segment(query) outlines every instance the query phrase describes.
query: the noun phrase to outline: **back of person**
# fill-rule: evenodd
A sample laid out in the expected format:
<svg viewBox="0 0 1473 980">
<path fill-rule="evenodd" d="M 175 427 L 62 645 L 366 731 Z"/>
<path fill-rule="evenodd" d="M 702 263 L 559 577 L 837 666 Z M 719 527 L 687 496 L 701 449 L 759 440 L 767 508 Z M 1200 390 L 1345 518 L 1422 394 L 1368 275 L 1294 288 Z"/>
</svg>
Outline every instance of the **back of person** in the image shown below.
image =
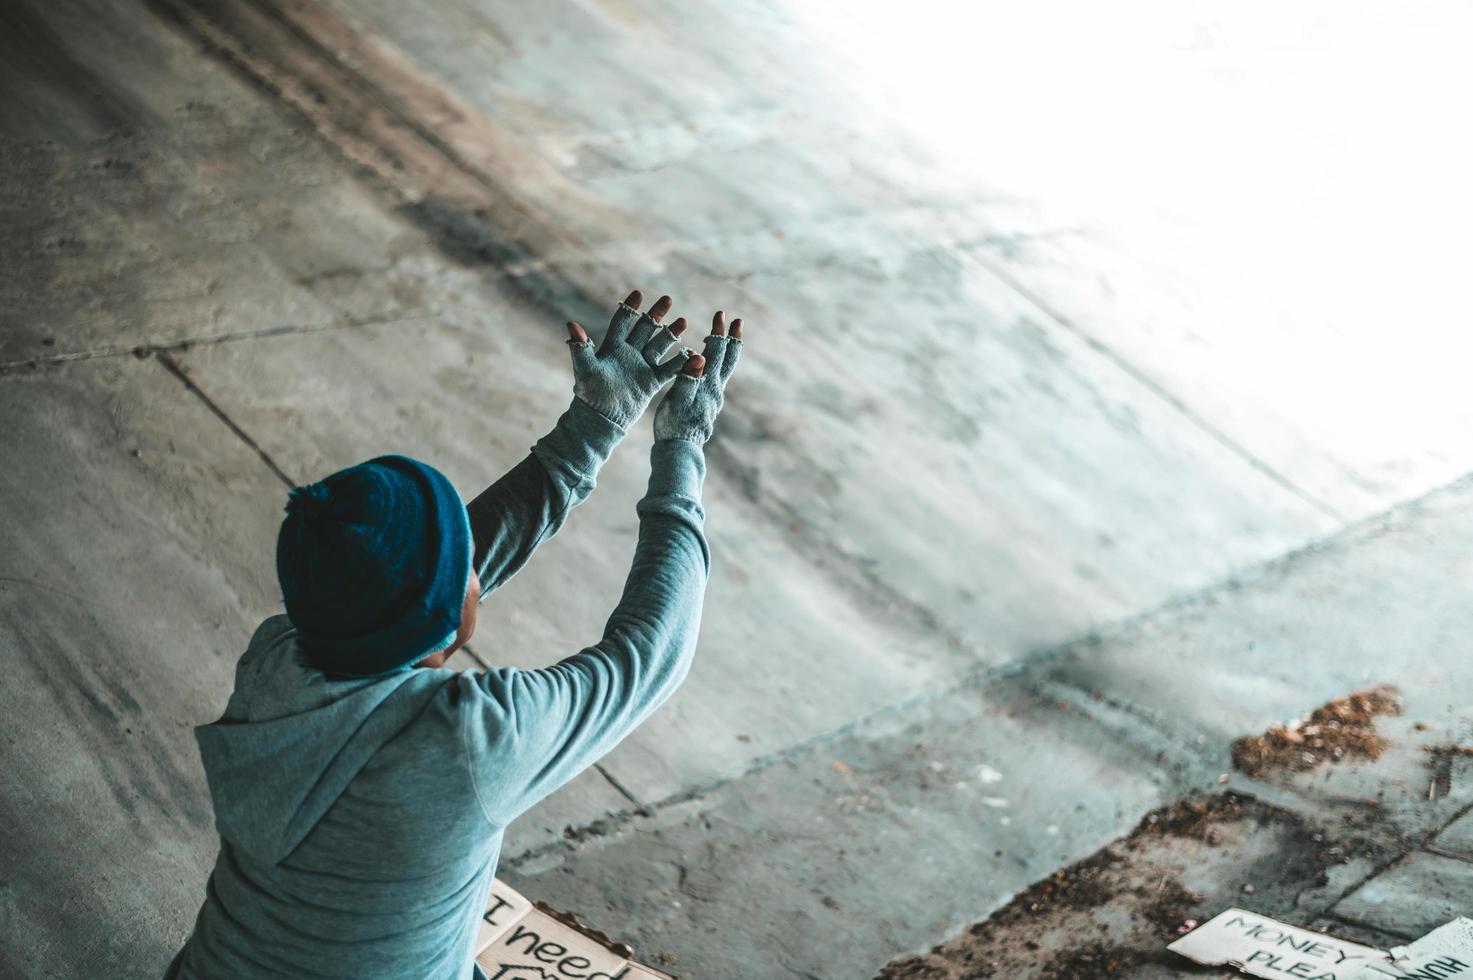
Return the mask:
<svg viewBox="0 0 1473 980">
<path fill-rule="evenodd" d="M 441 473 L 406 457 L 381 457 L 293 491 L 277 549 L 286 613 L 263 622 L 238 665 L 234 690 L 221 720 L 196 729 L 222 844 L 193 933 L 170 967 L 165 979 L 256 977 L 465 978 L 471 975 L 474 936 L 488 897 L 507 823 L 605 754 L 675 691 L 693 656 L 709 562 L 699 498 L 708 439 L 740 347 L 740 320 L 729 335 L 718 312 L 703 354 L 661 362 L 685 324 L 659 327 L 668 296 L 640 317 L 637 292 L 620 306 L 597 353 L 578 325 L 570 324 L 575 401 L 526 459 L 465 507 Z M 680 373 L 656 415 L 649 493 L 639 502 L 640 536 L 626 588 L 599 641 L 548 669 L 452 672 L 442 664 L 475 631 L 475 602 L 508 579 L 592 490 L 598 468 L 661 386 Z"/>
<path fill-rule="evenodd" d="M 317 682 L 286 616 L 265 622 L 242 661 L 230 709 L 200 742 L 221 822 L 222 846 L 192 941 L 176 966 L 178 976 L 458 976 L 493 874 L 503 828 L 491 827 L 480 810 L 463 751 L 445 751 L 457 745 L 455 673 L 442 669 L 415 671 L 375 681 Z"/>
</svg>

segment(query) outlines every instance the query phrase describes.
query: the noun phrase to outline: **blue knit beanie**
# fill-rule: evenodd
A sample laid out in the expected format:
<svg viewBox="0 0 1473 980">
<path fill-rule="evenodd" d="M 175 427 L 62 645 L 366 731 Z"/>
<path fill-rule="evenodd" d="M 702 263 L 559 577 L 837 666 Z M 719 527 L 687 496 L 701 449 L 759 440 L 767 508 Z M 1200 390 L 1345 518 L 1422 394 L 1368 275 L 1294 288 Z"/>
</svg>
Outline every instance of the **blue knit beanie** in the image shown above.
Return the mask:
<svg viewBox="0 0 1473 980">
<path fill-rule="evenodd" d="M 402 456 L 383 456 L 333 474 L 317 483 L 292 489 L 277 544 L 278 575 L 287 614 L 302 637 L 307 658 L 318 668 L 333 675 L 368 676 L 403 669 L 450 645 L 458 631 L 471 567 L 472 543 L 466 508 L 446 477 L 430 465 Z"/>
</svg>

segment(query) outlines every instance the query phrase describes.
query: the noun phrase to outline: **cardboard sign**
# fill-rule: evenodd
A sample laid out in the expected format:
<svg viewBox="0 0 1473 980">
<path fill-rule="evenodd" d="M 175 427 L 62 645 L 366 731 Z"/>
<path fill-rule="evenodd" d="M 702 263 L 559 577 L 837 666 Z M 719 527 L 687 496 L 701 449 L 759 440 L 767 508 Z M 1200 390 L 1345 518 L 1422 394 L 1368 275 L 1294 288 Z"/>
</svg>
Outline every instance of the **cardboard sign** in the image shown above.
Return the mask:
<svg viewBox="0 0 1473 980">
<path fill-rule="evenodd" d="M 538 907 L 497 878 L 493 883 L 490 899 L 478 935 L 475 960 L 490 980 L 670 980 L 668 975 L 632 961 L 632 950 L 566 916 Z"/>
<path fill-rule="evenodd" d="M 1473 978 L 1473 919 L 1458 918 L 1438 928 L 1407 946 L 1395 947 L 1389 951 L 1390 962 L 1370 964 L 1354 976 L 1352 980 L 1448 980 L 1452 978 Z"/>
<path fill-rule="evenodd" d="M 1295 927 L 1242 909 L 1230 908 L 1169 945 L 1169 949 L 1204 965 L 1231 965 L 1248 974 L 1268 980 L 1349 980 L 1359 976 L 1366 964 L 1387 961 L 1388 954 L 1375 949 Z"/>
</svg>

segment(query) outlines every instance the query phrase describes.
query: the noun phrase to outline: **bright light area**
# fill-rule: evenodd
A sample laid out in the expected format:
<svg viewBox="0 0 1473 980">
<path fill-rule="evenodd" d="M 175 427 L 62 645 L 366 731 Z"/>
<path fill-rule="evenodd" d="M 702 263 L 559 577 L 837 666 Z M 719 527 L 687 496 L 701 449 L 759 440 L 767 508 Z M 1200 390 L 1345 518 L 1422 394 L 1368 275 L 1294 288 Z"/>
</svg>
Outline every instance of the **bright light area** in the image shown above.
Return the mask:
<svg viewBox="0 0 1473 980">
<path fill-rule="evenodd" d="M 977 191 L 1015 195 L 1035 201 L 1047 227 L 1084 230 L 1076 257 L 1100 281 L 1064 311 L 1082 327 L 1161 378 L 1198 375 L 1183 395 L 1255 445 L 1276 422 L 1284 423 L 1280 453 L 1326 452 L 1326 485 L 1352 466 L 1394 483 L 1415 468 L 1436 482 L 1473 467 L 1473 318 L 1468 310 L 1473 264 L 1473 4 L 1458 2 L 1180 2 L 1090 3 L 837 0 L 797 4 L 811 31 L 843 51 L 852 67 L 851 84 L 869 106 L 898 120 L 943 168 Z"/>
</svg>

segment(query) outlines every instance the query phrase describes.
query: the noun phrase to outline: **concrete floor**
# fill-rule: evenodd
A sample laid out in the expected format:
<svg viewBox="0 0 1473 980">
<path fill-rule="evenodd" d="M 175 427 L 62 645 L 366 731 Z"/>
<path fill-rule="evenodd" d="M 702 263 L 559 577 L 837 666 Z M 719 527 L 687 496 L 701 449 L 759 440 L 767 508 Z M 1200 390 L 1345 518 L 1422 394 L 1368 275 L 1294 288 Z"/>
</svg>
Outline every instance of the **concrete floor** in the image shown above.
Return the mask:
<svg viewBox="0 0 1473 980">
<path fill-rule="evenodd" d="M 1456 133 L 1416 129 L 1427 164 L 1387 214 L 1395 154 L 1355 152 L 1403 133 L 1402 106 L 1458 89 L 1437 55 L 1469 38 L 1467 17 L 1432 3 L 1386 25 L 1364 10 L 1328 27 L 1313 4 L 1266 25 L 1155 10 L 1157 32 L 999 9 L 962 24 L 941 4 L 920 44 L 876 6 L 684 3 L 532 3 L 257 0 L 17 2 L 0 11 L 0 804 L 0 974 L 154 976 L 187 933 L 216 844 L 190 727 L 217 716 L 250 629 L 277 606 L 271 551 L 285 488 L 381 451 L 410 451 L 441 465 L 468 497 L 521 457 L 570 394 L 562 321 L 596 322 L 630 288 L 670 292 L 693 321 L 717 306 L 746 318 L 751 342 L 710 456 L 707 511 L 716 564 L 697 666 L 677 698 L 604 762 L 530 814 L 508 836 L 505 870 L 524 893 L 564 903 L 696 976 L 860 976 L 985 914 L 1019 888 L 1117 835 L 1153 806 L 1216 780 L 1230 740 L 1376 680 L 1401 683 L 1429 744 L 1467 736 L 1466 484 L 1473 462 L 1473 410 L 1458 324 L 1473 206 L 1457 175 L 1472 158 Z M 467 664 L 553 662 L 596 632 L 623 582 L 649 430 L 644 423 L 610 464 L 595 496 L 516 581 L 488 601 Z M 1368 37 L 1430 50 L 1350 121 L 1330 112 L 1335 79 L 1364 95 L 1358 56 Z M 1403 829 L 1430 834 L 1473 797 L 1419 807 L 1409 780 Z M 1284 149 L 1282 178 L 1224 148 L 1232 139 Z M 1144 49 L 1127 70 L 1106 71 L 1092 37 Z M 1310 62 L 1253 48 L 1258 29 Z M 1044 84 L 1082 56 L 1074 85 Z"/>
</svg>

